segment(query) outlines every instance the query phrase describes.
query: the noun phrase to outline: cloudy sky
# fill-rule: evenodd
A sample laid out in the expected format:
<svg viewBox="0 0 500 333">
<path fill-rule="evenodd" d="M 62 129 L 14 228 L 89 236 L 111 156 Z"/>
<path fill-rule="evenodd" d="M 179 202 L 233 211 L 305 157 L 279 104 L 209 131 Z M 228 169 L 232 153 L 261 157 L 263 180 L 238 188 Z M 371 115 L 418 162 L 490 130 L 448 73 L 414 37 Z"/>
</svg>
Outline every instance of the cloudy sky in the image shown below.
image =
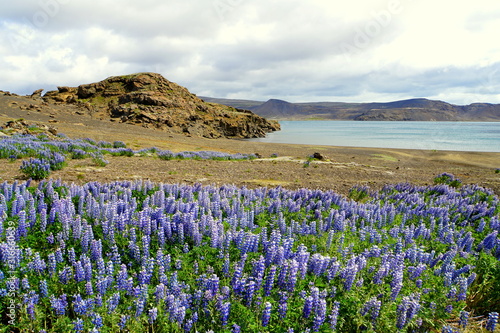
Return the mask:
<svg viewBox="0 0 500 333">
<path fill-rule="evenodd" d="M 130 0 L 24 0 L 14 1 L 0 0 L 0 89 L 26 95 L 39 88 L 50 90 L 63 85 L 75 86 L 102 80 L 110 76 L 146 71 L 156 72 L 202 96 L 263 100 L 277 98 L 295 102 L 318 101 L 341 101 L 350 102 L 390 101 L 416 97 L 438 99 L 457 104 L 477 102 L 500 103 L 500 1 L 496 0 L 349 0 Z"/>
</svg>

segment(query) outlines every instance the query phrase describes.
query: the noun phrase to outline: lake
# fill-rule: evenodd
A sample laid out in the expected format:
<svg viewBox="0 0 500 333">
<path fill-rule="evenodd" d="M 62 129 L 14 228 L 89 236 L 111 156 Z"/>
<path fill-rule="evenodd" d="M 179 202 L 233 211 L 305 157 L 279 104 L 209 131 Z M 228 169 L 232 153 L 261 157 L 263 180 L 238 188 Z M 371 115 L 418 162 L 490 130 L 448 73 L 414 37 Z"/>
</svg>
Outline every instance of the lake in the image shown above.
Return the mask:
<svg viewBox="0 0 500 333">
<path fill-rule="evenodd" d="M 251 141 L 278 143 L 364 147 L 397 148 L 412 149 L 500 152 L 500 122 L 449 122 L 379 121 L 280 121 L 281 131 L 268 134 L 266 138 L 251 139 Z"/>
</svg>

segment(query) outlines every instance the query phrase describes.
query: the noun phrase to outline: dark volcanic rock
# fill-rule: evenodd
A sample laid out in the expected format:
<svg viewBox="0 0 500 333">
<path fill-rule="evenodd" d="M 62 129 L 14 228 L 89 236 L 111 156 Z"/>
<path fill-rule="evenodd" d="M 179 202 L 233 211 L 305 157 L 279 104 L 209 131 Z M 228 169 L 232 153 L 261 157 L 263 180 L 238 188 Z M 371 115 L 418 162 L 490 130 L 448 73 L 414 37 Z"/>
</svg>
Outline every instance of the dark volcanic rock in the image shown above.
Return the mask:
<svg viewBox="0 0 500 333">
<path fill-rule="evenodd" d="M 269 121 L 249 111 L 213 103 L 207 103 L 188 91 L 187 89 L 167 80 L 159 74 L 153 73 L 139 73 L 131 75 L 111 77 L 105 80 L 95 83 L 81 85 L 77 88 L 61 87 L 44 95 L 44 99 L 49 102 L 70 103 L 79 103 L 91 113 L 96 113 L 124 122 L 186 134 L 211 138 L 225 137 L 240 138 L 264 137 L 266 133 L 279 130 L 279 124 L 274 121 Z"/>
</svg>

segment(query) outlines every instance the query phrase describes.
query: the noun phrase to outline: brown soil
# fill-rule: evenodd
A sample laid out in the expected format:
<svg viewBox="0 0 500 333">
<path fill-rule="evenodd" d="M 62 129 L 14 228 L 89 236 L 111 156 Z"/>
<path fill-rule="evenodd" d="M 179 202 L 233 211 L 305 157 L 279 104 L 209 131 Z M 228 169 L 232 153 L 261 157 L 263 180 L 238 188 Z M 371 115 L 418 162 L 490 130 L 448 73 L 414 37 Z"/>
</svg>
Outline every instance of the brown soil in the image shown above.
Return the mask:
<svg viewBox="0 0 500 333">
<path fill-rule="evenodd" d="M 348 194 L 348 189 L 357 184 L 368 185 L 375 189 L 391 183 L 408 182 L 420 185 L 431 184 L 437 173 L 450 172 L 467 184 L 474 183 L 494 190 L 496 194 L 500 194 L 500 174 L 494 171 L 500 167 L 500 153 L 489 153 L 341 147 L 275 144 L 226 139 L 207 139 L 174 134 L 132 125 L 99 120 L 97 116 L 79 115 L 64 107 L 44 106 L 41 100 L 29 101 L 35 106 L 30 108 L 25 98 L 11 96 L 0 98 L 0 122 L 21 118 L 34 122 L 49 124 L 72 138 L 91 138 L 95 140 L 122 141 L 131 149 L 154 147 L 176 151 L 214 150 L 235 153 L 259 153 L 263 158 L 250 161 L 210 161 L 182 160 L 166 161 L 151 157 L 105 157 L 110 163 L 105 167 L 94 167 L 91 160 L 71 160 L 63 170 L 52 173 L 51 177 L 77 183 L 92 181 L 106 181 L 140 179 L 172 183 L 232 184 L 249 187 L 266 186 L 281 186 L 292 189 L 304 187 L 316 189 L 331 190 L 344 194 Z M 19 169 L 20 161 L 11 162 L 0 159 L 0 181 L 23 179 Z M 326 157 L 329 161 L 312 161 L 309 167 L 303 167 L 306 158 L 316 152 Z M 279 158 L 270 158 L 271 154 L 277 154 Z"/>
</svg>

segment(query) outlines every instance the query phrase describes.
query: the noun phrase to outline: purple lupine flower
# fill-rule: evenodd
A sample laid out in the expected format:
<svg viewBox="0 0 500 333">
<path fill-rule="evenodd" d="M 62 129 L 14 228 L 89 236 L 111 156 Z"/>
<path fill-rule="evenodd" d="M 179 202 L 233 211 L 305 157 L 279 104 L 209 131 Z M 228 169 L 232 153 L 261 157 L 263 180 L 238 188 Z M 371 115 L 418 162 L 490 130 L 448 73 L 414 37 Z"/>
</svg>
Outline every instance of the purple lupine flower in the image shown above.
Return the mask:
<svg viewBox="0 0 500 333">
<path fill-rule="evenodd" d="M 262 316 L 262 326 L 265 327 L 269 324 L 272 307 L 271 303 L 270 302 L 266 302 L 264 306 L 264 308 Z"/>
<path fill-rule="evenodd" d="M 283 289 L 286 289 L 287 282 L 286 278 L 288 273 L 289 267 L 289 262 L 287 261 L 280 265 L 280 270 L 278 274 L 277 283 L 278 286 Z"/>
<path fill-rule="evenodd" d="M 240 333 L 241 331 L 240 325 L 239 327 L 237 324 L 233 324 L 232 329 L 232 331 L 230 332 L 235 333 Z"/>
<path fill-rule="evenodd" d="M 334 279 L 339 271 L 341 265 L 339 262 L 335 261 L 332 264 L 331 262 L 329 269 L 328 267 L 327 276 L 328 280 L 330 280 Z"/>
<path fill-rule="evenodd" d="M 251 304 L 256 290 L 256 286 L 254 281 L 252 280 L 250 280 L 245 286 L 245 290 L 244 297 L 247 305 L 249 305 Z"/>
<path fill-rule="evenodd" d="M 453 329 L 451 329 L 453 328 L 447 325 L 446 325 L 442 327 L 441 333 L 454 333 Z"/>
<path fill-rule="evenodd" d="M 274 265 L 272 265 L 269 269 L 268 273 L 266 277 L 263 289 L 264 289 L 264 296 L 270 296 L 272 288 L 273 288 L 276 271 L 277 267 Z"/>
<path fill-rule="evenodd" d="M 285 319 L 287 314 L 288 308 L 288 294 L 285 292 L 279 292 L 280 297 L 279 300 L 278 309 L 278 313 L 281 320 Z"/>
<path fill-rule="evenodd" d="M 447 295 L 447 298 L 454 300 L 456 298 L 457 294 L 457 292 L 456 287 L 451 287 L 450 290 Z"/>
<path fill-rule="evenodd" d="M 78 315 L 86 315 L 90 309 L 90 307 L 87 301 L 83 299 L 82 298 L 80 294 L 76 294 L 74 297 L 73 304 L 73 311 Z"/>
<path fill-rule="evenodd" d="M 315 309 L 318 305 L 320 297 L 320 295 L 319 288 L 312 286 L 311 289 L 310 294 L 311 292 L 311 296 L 313 299 L 312 304 L 312 308 Z"/>
<path fill-rule="evenodd" d="M 117 291 L 117 293 L 114 293 L 108 300 L 107 304 L 108 314 L 110 314 L 114 312 L 119 304 L 120 300 L 120 295 Z"/>
<path fill-rule="evenodd" d="M 361 311 L 361 315 L 365 315 L 369 313 L 371 313 L 371 317 L 372 323 L 376 321 L 379 315 L 381 306 L 381 301 L 377 300 L 377 298 L 376 297 L 372 297 L 369 301 L 366 302 L 362 310 Z"/>
<path fill-rule="evenodd" d="M 32 269 L 36 272 L 41 274 L 46 268 L 45 260 L 41 259 L 40 254 L 36 253 L 38 254 L 35 254 L 35 257 L 33 261 L 33 265 Z"/>
<path fill-rule="evenodd" d="M 414 280 L 420 277 L 423 272 L 427 267 L 427 265 L 423 264 L 419 264 L 418 266 L 414 268 L 412 272 L 411 271 L 410 279 Z"/>
<path fill-rule="evenodd" d="M 48 270 L 50 274 L 51 275 L 55 273 L 56 271 L 56 267 L 57 263 L 55 254 L 53 253 L 49 253 L 47 257 L 48 259 Z"/>
<path fill-rule="evenodd" d="M 98 274 L 102 277 L 106 274 L 106 268 L 105 263 L 102 257 L 97 259 L 96 264 Z"/>
<path fill-rule="evenodd" d="M 85 273 L 82 265 L 80 261 L 78 261 L 74 263 L 75 271 L 75 279 L 77 282 L 84 281 L 85 279 Z"/>
<path fill-rule="evenodd" d="M 224 275 L 224 276 L 229 277 L 230 263 L 229 255 L 227 253 L 224 257 L 223 268 L 222 266 L 222 271 Z"/>
<path fill-rule="evenodd" d="M 136 308 L 135 317 L 138 317 L 143 313 L 145 305 L 145 300 L 141 298 L 138 298 L 134 300 L 134 303 Z"/>
<path fill-rule="evenodd" d="M 77 318 L 73 323 L 73 330 L 78 333 L 82 332 L 84 327 L 83 324 L 83 320 L 81 318 Z"/>
<path fill-rule="evenodd" d="M 47 242 L 50 244 L 54 244 L 55 241 L 53 233 L 50 233 L 46 238 Z"/>
<path fill-rule="evenodd" d="M 92 312 L 94 313 L 91 313 L 92 323 L 96 328 L 100 328 L 104 325 L 103 324 L 102 318 L 100 314 L 96 313 Z"/>
<path fill-rule="evenodd" d="M 341 277 L 345 279 L 344 282 L 344 287 L 348 292 L 352 287 L 354 283 L 357 273 L 357 269 L 358 269 L 357 265 L 353 262 L 352 262 L 346 266 L 342 271 L 341 273 Z"/>
<path fill-rule="evenodd" d="M 468 323 L 469 315 L 470 313 L 466 311 L 461 311 L 460 313 L 460 317 L 459 326 L 464 329 L 467 327 Z"/>
<path fill-rule="evenodd" d="M 161 283 L 157 285 L 154 293 L 156 298 L 156 302 L 158 303 L 166 298 L 166 289 L 164 284 L 162 283 Z"/>
<path fill-rule="evenodd" d="M 499 316 L 498 312 L 493 312 L 489 313 L 487 322 L 486 327 L 486 329 L 490 332 L 494 332 L 498 321 Z"/>
<path fill-rule="evenodd" d="M 121 315 L 120 320 L 118 324 L 119 328 L 123 330 L 125 327 L 127 322 L 130 317 L 129 315 Z"/>
<path fill-rule="evenodd" d="M 497 240 L 498 230 L 494 230 L 494 231 L 487 235 L 484 239 L 478 246 L 478 250 L 479 250 L 483 249 L 487 251 L 491 251 L 495 246 L 498 241 Z"/>
<path fill-rule="evenodd" d="M 235 267 L 233 275 L 231 282 L 231 285 L 234 292 L 239 293 L 241 292 L 242 284 L 240 280 L 242 276 L 243 272 L 243 266 L 239 264 Z"/>
<path fill-rule="evenodd" d="M 59 276 L 59 282 L 61 282 L 63 284 L 67 284 L 70 279 L 72 275 L 72 271 L 71 267 L 67 266 L 66 266 L 60 271 Z"/>
<path fill-rule="evenodd" d="M 326 245 L 326 249 L 328 250 L 332 247 L 331 246 L 333 239 L 335 231 L 332 229 L 331 231 L 330 229 L 328 236 Z M 332 215 L 332 213 L 329 214 Z M 333 213 L 333 210 L 332 211 Z M 330 219 L 331 221 L 331 218 Z"/>
<path fill-rule="evenodd" d="M 462 301 L 466 300 L 466 295 L 468 287 L 467 279 L 464 277 L 461 276 L 457 278 L 458 282 L 457 282 L 459 290 L 458 289 L 457 299 L 458 301 Z"/>
<path fill-rule="evenodd" d="M 313 322 L 313 331 L 315 332 L 319 331 L 319 329 L 324 322 L 326 318 L 326 312 L 327 308 L 326 301 L 325 299 L 320 299 L 317 306 L 316 307 L 315 312 L 315 316 Z"/>
<path fill-rule="evenodd" d="M 396 327 L 401 330 L 406 325 L 407 321 L 407 312 L 408 308 L 406 303 L 404 302 L 403 302 L 397 306 L 397 314 Z"/>
<path fill-rule="evenodd" d="M 393 275 L 394 275 L 393 279 L 390 284 L 391 288 L 391 299 L 394 300 L 396 299 L 403 285 L 403 271 L 402 266 L 401 268 L 396 270 Z"/>
<path fill-rule="evenodd" d="M 183 329 L 184 327 L 184 332 L 187 333 L 191 332 L 192 328 L 194 324 L 195 323 L 193 319 L 191 318 L 192 319 L 188 319 L 185 323 Z"/>
<path fill-rule="evenodd" d="M 186 313 L 186 308 L 183 306 L 181 306 L 177 308 L 175 312 L 175 319 L 178 323 L 182 323 L 184 320 Z"/>
<path fill-rule="evenodd" d="M 331 312 L 329 316 L 329 320 L 330 328 L 332 331 L 335 331 L 338 320 L 338 316 L 340 307 L 340 302 L 336 301 L 333 304 L 333 306 Z"/>
<path fill-rule="evenodd" d="M 40 292 L 39 292 L 41 297 L 47 297 L 48 295 L 48 288 L 47 281 L 45 280 L 41 280 L 39 285 L 40 287 Z"/>
<path fill-rule="evenodd" d="M 29 291 L 30 287 L 29 282 L 27 278 L 23 278 L 22 280 L 21 278 L 21 284 L 22 288 L 26 291 Z"/>
<path fill-rule="evenodd" d="M 293 292 L 295 288 L 295 286 L 297 282 L 297 277 L 299 269 L 299 264 L 296 260 L 292 259 L 291 260 L 289 264 L 288 278 L 286 284 L 287 290 L 291 292 Z"/>
<path fill-rule="evenodd" d="M 257 285 L 257 289 L 261 289 L 260 288 L 264 274 L 265 268 L 265 261 L 264 256 L 261 255 L 258 260 L 254 262 L 253 267 L 252 275 L 256 280 Z"/>
<path fill-rule="evenodd" d="M 92 261 L 96 261 L 97 259 L 102 258 L 102 242 L 99 238 L 99 240 L 92 240 L 91 243 L 91 257 Z"/>
<path fill-rule="evenodd" d="M 116 280 L 117 280 L 117 289 L 122 290 L 127 290 L 127 283 L 126 283 L 128 279 L 127 266 L 123 264 L 122 264 Z"/>
<path fill-rule="evenodd" d="M 34 305 L 33 301 L 29 301 L 27 305 L 27 312 L 31 320 L 34 321 L 36 319 L 35 312 L 35 303 Z"/>
<path fill-rule="evenodd" d="M 477 275 L 475 272 L 472 272 L 467 279 L 467 283 L 469 287 L 471 286 L 475 279 Z"/>
<path fill-rule="evenodd" d="M 175 265 L 175 269 L 180 270 L 182 269 L 182 260 L 178 259 L 180 260 L 176 260 Z"/>
<path fill-rule="evenodd" d="M 416 316 L 419 311 L 421 307 L 420 303 L 418 298 L 412 298 L 409 303 L 408 307 L 407 320 L 409 321 Z"/>
<path fill-rule="evenodd" d="M 56 315 L 60 315 L 61 316 L 65 315 L 67 304 L 66 296 L 67 295 L 63 294 L 58 298 L 55 298 L 53 295 L 50 300 L 51 306 L 55 311 L 56 313 Z"/>
<path fill-rule="evenodd" d="M 222 326 L 226 326 L 227 324 L 230 312 L 230 308 L 231 304 L 230 302 L 223 302 L 221 305 L 220 314 L 221 322 Z"/>
<path fill-rule="evenodd" d="M 220 281 L 219 277 L 215 274 L 211 274 L 213 275 L 208 279 L 207 288 L 211 290 L 211 291 L 214 295 L 218 293 L 219 291 L 220 285 Z"/>
<path fill-rule="evenodd" d="M 85 284 L 85 290 L 87 295 L 92 295 L 94 294 L 92 282 L 91 281 L 87 281 Z"/>
<path fill-rule="evenodd" d="M 158 313 L 158 309 L 155 307 L 148 311 L 148 321 L 151 325 L 152 324 L 156 321 Z"/>
<path fill-rule="evenodd" d="M 312 296 L 308 296 L 305 300 L 303 308 L 303 317 L 307 319 L 310 315 L 313 307 L 314 299 Z"/>
<path fill-rule="evenodd" d="M 26 237 L 27 235 L 27 229 L 26 216 L 26 212 L 24 211 L 20 211 L 18 217 L 19 215 L 19 218 L 17 230 L 17 235 L 19 238 L 22 237 Z"/>
<path fill-rule="evenodd" d="M 70 262 L 73 266 L 75 264 L 76 260 L 76 256 L 75 251 L 73 247 L 67 249 L 69 264 Z"/>
</svg>

